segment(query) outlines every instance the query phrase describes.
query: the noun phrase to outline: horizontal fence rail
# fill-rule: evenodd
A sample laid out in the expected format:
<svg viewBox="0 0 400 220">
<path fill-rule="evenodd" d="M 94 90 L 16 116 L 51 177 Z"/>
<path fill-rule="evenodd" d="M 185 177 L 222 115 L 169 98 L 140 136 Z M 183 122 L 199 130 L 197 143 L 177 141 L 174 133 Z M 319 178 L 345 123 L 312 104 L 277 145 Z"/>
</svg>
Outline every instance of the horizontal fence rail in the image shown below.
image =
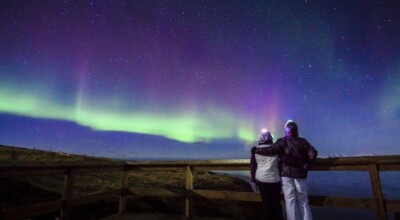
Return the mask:
<svg viewBox="0 0 400 220">
<path fill-rule="evenodd" d="M 239 160 L 214 160 L 192 161 L 163 161 L 127 162 L 104 163 L 66 164 L 55 163 L 37 164 L 30 162 L 26 162 L 7 164 L 0 164 L 0 177 L 14 177 L 32 175 L 51 175 L 56 174 L 65 176 L 64 183 L 64 192 L 61 199 L 15 208 L 0 210 L 0 219 L 21 219 L 48 213 L 60 211 L 60 219 L 70 219 L 70 208 L 112 198 L 119 198 L 119 214 L 124 215 L 126 211 L 126 200 L 129 195 L 144 196 L 173 197 L 184 199 L 185 203 L 184 217 L 192 217 L 192 199 L 201 198 L 220 200 L 227 200 L 261 202 L 259 193 L 230 191 L 195 189 L 193 183 L 195 172 L 214 170 L 249 170 L 249 159 L 241 159 Z M 396 220 L 400 219 L 400 200 L 388 200 L 383 197 L 382 188 L 379 175 L 379 171 L 400 171 L 400 156 L 389 156 L 354 157 L 318 159 L 309 169 L 313 171 L 365 171 L 369 173 L 374 198 L 358 198 L 323 196 L 309 196 L 310 205 L 315 206 L 349 208 L 353 209 L 374 210 L 379 220 L 387 219 L 387 212 L 394 212 Z M 181 169 L 185 179 L 185 188 L 179 189 L 127 187 L 128 172 L 134 172 L 138 170 L 149 171 L 166 169 Z M 99 172 L 110 172 L 113 171 L 121 171 L 121 188 L 74 198 L 71 196 L 76 174 Z"/>
</svg>

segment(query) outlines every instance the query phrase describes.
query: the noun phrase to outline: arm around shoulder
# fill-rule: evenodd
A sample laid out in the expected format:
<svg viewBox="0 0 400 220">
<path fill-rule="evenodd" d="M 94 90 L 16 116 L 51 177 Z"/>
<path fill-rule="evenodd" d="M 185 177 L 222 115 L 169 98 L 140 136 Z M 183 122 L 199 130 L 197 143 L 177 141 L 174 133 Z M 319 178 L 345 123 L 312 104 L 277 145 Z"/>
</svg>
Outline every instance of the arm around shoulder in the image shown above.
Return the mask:
<svg viewBox="0 0 400 220">
<path fill-rule="evenodd" d="M 272 146 L 260 148 L 255 149 L 255 153 L 258 154 L 266 156 L 272 156 L 276 155 L 281 154 L 282 151 L 283 153 L 283 144 L 281 140 L 279 139 L 276 143 L 271 145 Z"/>
</svg>

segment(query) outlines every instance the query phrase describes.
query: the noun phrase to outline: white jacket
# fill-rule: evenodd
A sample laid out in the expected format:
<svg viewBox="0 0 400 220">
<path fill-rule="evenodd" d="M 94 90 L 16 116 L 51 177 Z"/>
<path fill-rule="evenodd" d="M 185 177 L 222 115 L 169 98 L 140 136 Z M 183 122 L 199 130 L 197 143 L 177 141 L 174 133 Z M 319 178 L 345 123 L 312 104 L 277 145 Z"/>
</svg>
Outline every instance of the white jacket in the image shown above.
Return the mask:
<svg viewBox="0 0 400 220">
<path fill-rule="evenodd" d="M 278 157 L 276 156 L 265 156 L 257 154 L 255 154 L 255 158 L 257 163 L 257 167 L 255 177 L 258 181 L 266 183 L 275 183 L 280 181 L 279 169 L 278 164 Z M 256 147 L 260 148 L 264 147 L 268 147 L 271 145 L 259 145 Z"/>
</svg>

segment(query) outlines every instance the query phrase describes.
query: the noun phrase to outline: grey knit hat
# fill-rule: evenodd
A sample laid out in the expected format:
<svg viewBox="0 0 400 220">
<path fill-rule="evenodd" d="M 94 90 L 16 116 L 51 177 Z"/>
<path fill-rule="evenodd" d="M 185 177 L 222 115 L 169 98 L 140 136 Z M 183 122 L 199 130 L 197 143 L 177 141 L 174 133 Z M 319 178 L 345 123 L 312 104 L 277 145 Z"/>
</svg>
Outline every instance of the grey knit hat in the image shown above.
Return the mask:
<svg viewBox="0 0 400 220">
<path fill-rule="evenodd" d="M 259 142 L 262 142 L 273 141 L 273 137 L 271 133 L 267 130 L 266 129 L 262 129 L 260 134 L 259 137 Z"/>
</svg>

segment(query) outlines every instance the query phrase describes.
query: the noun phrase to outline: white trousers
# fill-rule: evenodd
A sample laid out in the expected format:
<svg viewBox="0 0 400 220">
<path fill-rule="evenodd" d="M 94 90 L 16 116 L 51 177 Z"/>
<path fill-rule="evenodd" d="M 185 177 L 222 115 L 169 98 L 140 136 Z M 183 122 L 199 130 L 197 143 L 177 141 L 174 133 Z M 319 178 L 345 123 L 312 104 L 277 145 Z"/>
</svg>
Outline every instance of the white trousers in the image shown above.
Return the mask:
<svg viewBox="0 0 400 220">
<path fill-rule="evenodd" d="M 287 220 L 312 220 L 312 216 L 308 202 L 307 189 L 307 184 L 306 179 L 292 178 L 286 177 L 282 177 L 282 189 L 284 194 Z"/>
</svg>

